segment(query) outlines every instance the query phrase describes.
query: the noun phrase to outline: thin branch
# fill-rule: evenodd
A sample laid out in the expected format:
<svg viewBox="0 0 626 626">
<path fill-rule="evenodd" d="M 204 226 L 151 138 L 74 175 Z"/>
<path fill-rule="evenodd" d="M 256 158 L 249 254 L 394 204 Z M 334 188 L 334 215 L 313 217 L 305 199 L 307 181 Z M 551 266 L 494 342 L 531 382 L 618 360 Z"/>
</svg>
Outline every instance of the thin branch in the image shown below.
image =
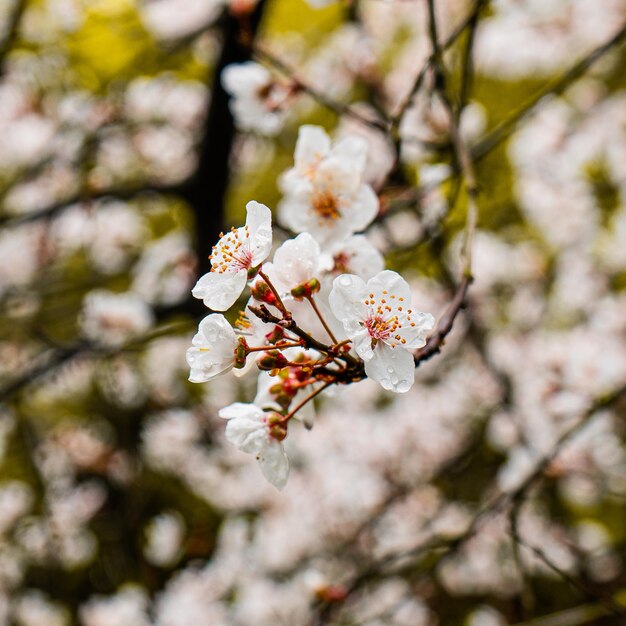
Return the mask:
<svg viewBox="0 0 626 626">
<path fill-rule="evenodd" d="M 169 185 L 146 184 L 134 186 L 113 187 L 101 190 L 83 190 L 69 197 L 38 209 L 38 210 L 13 217 L 6 217 L 0 218 L 0 228 L 12 228 L 36 221 L 49 219 L 76 204 L 95 202 L 106 198 L 131 199 L 142 194 L 154 194 L 180 193 L 184 187 L 184 183 Z"/>
<path fill-rule="evenodd" d="M 511 626 L 582 626 L 594 623 L 593 620 L 606 616 L 608 612 L 606 608 L 600 603 L 590 603 L 529 620 L 514 624 Z"/>
<path fill-rule="evenodd" d="M 464 276 L 458 286 L 455 294 L 453 298 L 445 312 L 441 317 L 434 332 L 429 336 L 425 345 L 414 353 L 414 359 L 416 366 L 425 361 L 440 353 L 446 338 L 452 329 L 457 316 L 464 306 L 467 293 L 473 279 L 471 276 Z"/>
<path fill-rule="evenodd" d="M 339 344 L 335 336 L 320 310 L 315 302 L 314 298 L 315 297 L 311 296 L 306 298 L 310 304 L 319 320 L 323 326 L 334 345 Z"/>
<path fill-rule="evenodd" d="M 461 85 L 459 91 L 459 101 L 460 105 L 459 112 L 467 104 L 473 84 L 474 72 L 474 58 L 473 53 L 476 36 L 477 28 L 481 11 L 488 4 L 489 0 L 483 1 L 477 0 L 477 6 L 467 26 L 467 40 L 465 45 L 461 78 Z"/>
<path fill-rule="evenodd" d="M 66 363 L 80 357 L 87 356 L 109 357 L 126 352 L 137 350 L 148 342 L 170 334 L 192 330 L 192 321 L 182 321 L 162 326 L 140 337 L 130 340 L 125 344 L 119 347 L 107 347 L 83 341 L 69 347 L 54 348 L 41 353 L 34 359 L 35 363 L 33 367 L 0 389 L 0 402 L 4 402 L 23 389 L 36 382 L 46 375 L 53 373 Z"/>
<path fill-rule="evenodd" d="M 284 417 L 283 421 L 287 421 L 293 417 L 298 411 L 311 401 L 329 387 L 335 383 L 335 381 L 328 381 L 322 385 L 317 389 L 310 394 L 305 398 L 294 408 Z"/>
<path fill-rule="evenodd" d="M 321 105 L 339 115 L 344 115 L 353 119 L 362 124 L 380 131 L 386 135 L 389 130 L 389 123 L 365 116 L 353 108 L 346 104 L 332 99 L 325 94 L 298 77 L 296 69 L 267 50 L 259 45 L 256 45 L 253 52 L 254 56 L 261 62 L 273 68 L 291 80 L 295 87 L 307 94 Z"/>
<path fill-rule="evenodd" d="M 440 352 L 442 346 L 447 336 L 451 331 L 457 315 L 463 307 L 469 288 L 473 279 L 471 271 L 471 254 L 473 238 L 476 227 L 477 217 L 477 210 L 476 201 L 478 194 L 478 187 L 471 155 L 461 136 L 454 112 L 446 91 L 446 74 L 443 62 L 443 51 L 438 42 L 438 35 L 435 11 L 434 0 L 428 0 L 429 18 L 429 32 L 431 39 L 433 63 L 436 79 L 436 86 L 448 113 L 451 135 L 454 151 L 454 155 L 466 189 L 468 200 L 467 220 L 462 254 L 464 261 L 462 276 L 453 299 L 445 313 L 440 320 L 435 331 L 429 338 L 425 346 L 415 353 L 414 358 L 416 365 Z"/>
<path fill-rule="evenodd" d="M 533 470 L 516 489 L 506 492 L 498 491 L 488 496 L 485 503 L 478 508 L 464 532 L 455 537 L 443 539 L 435 535 L 412 549 L 389 554 L 371 563 L 355 577 L 347 587 L 347 595 L 353 594 L 369 581 L 385 573 L 385 569 L 403 561 L 407 562 L 407 571 L 414 571 L 416 562 L 426 554 L 439 551 L 441 553 L 438 558 L 433 558 L 428 567 L 420 573 L 422 576 L 431 573 L 446 559 L 450 558 L 476 534 L 485 518 L 506 510 L 510 506 L 515 506 L 544 475 L 545 471 L 566 444 L 588 423 L 589 419 L 599 411 L 607 408 L 626 396 L 626 384 L 610 393 L 597 399 L 590 406 L 581 417 L 579 421 L 563 433 L 547 454 L 538 461 Z M 325 605 L 316 624 L 325 624 L 332 611 L 329 605 Z"/>
<path fill-rule="evenodd" d="M 404 115 L 412 103 L 415 97 L 419 91 L 430 69 L 432 68 L 435 61 L 435 54 L 433 50 L 429 56 L 418 74 L 414 82 L 411 90 L 392 118 L 392 123 L 394 128 L 398 127 Z M 451 33 L 440 46 L 443 52 L 452 46 L 468 27 L 474 28 L 481 10 L 491 0 L 476 0 L 474 8 Z"/>
<path fill-rule="evenodd" d="M 547 566 L 551 570 L 571 586 L 582 594 L 586 599 L 597 601 L 605 607 L 608 612 L 619 617 L 626 617 L 626 608 L 619 605 L 611 598 L 605 596 L 598 591 L 589 589 L 584 583 L 564 570 L 557 564 L 540 548 L 531 544 L 521 537 L 518 530 L 514 531 L 513 540 L 520 545 L 527 549 Z"/>
<path fill-rule="evenodd" d="M 514 112 L 501 122 L 472 148 L 472 157 L 479 161 L 510 136 L 518 123 L 531 113 L 539 102 L 549 95 L 561 94 L 574 82 L 585 74 L 587 70 L 610 51 L 624 41 L 626 37 L 626 22 L 608 41 L 597 47 L 557 78 L 549 82 L 534 94 Z"/>
</svg>

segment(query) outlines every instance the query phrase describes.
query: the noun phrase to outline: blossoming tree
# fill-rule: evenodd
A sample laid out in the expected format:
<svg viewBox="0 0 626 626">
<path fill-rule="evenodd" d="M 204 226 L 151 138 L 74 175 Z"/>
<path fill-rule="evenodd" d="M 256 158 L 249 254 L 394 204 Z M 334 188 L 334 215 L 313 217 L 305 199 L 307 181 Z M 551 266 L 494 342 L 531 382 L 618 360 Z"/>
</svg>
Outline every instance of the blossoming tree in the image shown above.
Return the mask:
<svg viewBox="0 0 626 626">
<path fill-rule="evenodd" d="M 6 0 L 0 12 L 0 626 L 148 626 L 229 625 L 560 626 L 621 624 L 626 620 L 625 565 L 626 217 L 626 85 L 624 72 L 625 0 L 48 0 Z"/>
</svg>

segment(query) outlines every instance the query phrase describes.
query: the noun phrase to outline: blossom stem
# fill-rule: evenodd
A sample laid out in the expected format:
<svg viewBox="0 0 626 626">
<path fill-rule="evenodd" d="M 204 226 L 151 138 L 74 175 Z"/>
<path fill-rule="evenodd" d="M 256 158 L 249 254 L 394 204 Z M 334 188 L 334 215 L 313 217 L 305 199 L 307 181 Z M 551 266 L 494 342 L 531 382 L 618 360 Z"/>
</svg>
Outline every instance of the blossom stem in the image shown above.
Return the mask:
<svg viewBox="0 0 626 626">
<path fill-rule="evenodd" d="M 291 319 L 291 314 L 286 308 L 280 296 L 278 291 L 269 278 L 262 270 L 259 270 L 259 275 L 265 282 L 268 286 L 272 292 L 276 299 L 276 305 L 283 315 L 283 319 Z"/>
<path fill-rule="evenodd" d="M 305 341 L 307 347 L 342 360 L 354 366 L 358 365 L 359 361 L 349 354 L 335 354 L 335 348 L 324 344 L 314 338 L 305 331 L 298 327 L 294 320 L 290 319 L 287 326 L 288 330 Z M 263 304 L 258 307 L 254 306 L 249 307 L 250 311 L 263 321 L 276 324 L 280 324 L 281 320 L 270 312 Z"/>
<path fill-rule="evenodd" d="M 333 343 L 334 344 L 338 344 L 337 340 L 332 331 L 328 325 L 322 314 L 314 300 L 313 296 L 307 296 L 306 298 L 312 307 L 323 326 Z"/>
<path fill-rule="evenodd" d="M 286 422 L 290 419 L 305 405 L 330 386 L 336 382 L 334 381 L 329 381 L 319 388 L 313 392 L 303 400 L 282 419 L 283 422 Z"/>
<path fill-rule="evenodd" d="M 274 350 L 279 350 L 292 347 L 302 347 L 301 341 L 296 343 L 286 343 L 255 347 L 250 347 L 246 348 L 246 352 L 250 353 L 255 352 Z"/>
</svg>

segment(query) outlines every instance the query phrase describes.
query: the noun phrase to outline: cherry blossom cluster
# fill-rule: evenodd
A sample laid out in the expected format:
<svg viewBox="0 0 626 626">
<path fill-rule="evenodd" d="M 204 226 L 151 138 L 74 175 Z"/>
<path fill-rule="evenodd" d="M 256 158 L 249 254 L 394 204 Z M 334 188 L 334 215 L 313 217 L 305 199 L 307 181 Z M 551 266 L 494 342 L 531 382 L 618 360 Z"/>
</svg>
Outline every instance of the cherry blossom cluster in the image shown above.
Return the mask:
<svg viewBox="0 0 626 626">
<path fill-rule="evenodd" d="M 366 140 L 353 134 L 333 143 L 321 127 L 306 125 L 300 128 L 293 167 L 282 175 L 280 185 L 284 195 L 278 209 L 281 223 L 297 235 L 282 242 L 269 262 L 273 241 L 271 210 L 260 202 L 248 202 L 246 224 L 221 235 L 210 256 L 212 270 L 200 278 L 192 293 L 214 312 L 203 319 L 187 353 L 191 382 L 203 383 L 231 371 L 241 376 L 255 365 L 260 372 L 257 396 L 252 404 L 236 403 L 220 410 L 218 415 L 227 420 L 226 438 L 244 452 L 255 454 L 268 481 L 281 490 L 286 483 L 290 466 L 283 446 L 291 419 L 298 418 L 311 428 L 310 402 L 328 387 L 352 384 L 369 376 L 387 390 L 403 394 L 413 386 L 415 368 L 413 351 L 423 346 L 434 325 L 433 315 L 413 309 L 410 286 L 397 272 L 385 270 L 382 256 L 364 235 L 355 234 L 367 228 L 378 214 L 378 199 L 371 186 L 363 181 L 368 145 Z M 221 313 L 233 309 L 248 286 L 249 300 L 233 324 Z"/>
</svg>

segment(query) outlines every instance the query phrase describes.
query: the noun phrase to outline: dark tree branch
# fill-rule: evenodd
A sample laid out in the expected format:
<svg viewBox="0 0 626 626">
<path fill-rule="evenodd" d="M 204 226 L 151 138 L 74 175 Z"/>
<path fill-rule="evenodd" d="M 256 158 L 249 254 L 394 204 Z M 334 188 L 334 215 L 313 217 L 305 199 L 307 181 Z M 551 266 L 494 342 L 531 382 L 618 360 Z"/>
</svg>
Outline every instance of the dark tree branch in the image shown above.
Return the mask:
<svg viewBox="0 0 626 626">
<path fill-rule="evenodd" d="M 4 39 L 0 43 L 0 78 L 5 74 L 6 70 L 5 64 L 6 58 L 13 46 L 17 37 L 22 16 L 26 8 L 26 0 L 15 0 L 15 5 L 9 17 L 9 20 L 5 27 L 6 33 Z"/>
<path fill-rule="evenodd" d="M 213 245 L 224 228 L 225 201 L 230 178 L 230 157 L 236 132 L 232 115 L 229 108 L 229 97 L 221 83 L 222 70 L 229 64 L 243 62 L 250 59 L 250 45 L 255 36 L 261 21 L 266 1 L 261 0 L 247 20 L 241 20 L 230 14 L 225 14 L 222 29 L 223 41 L 221 51 L 213 72 L 210 102 L 206 117 L 204 137 L 200 145 L 198 166 L 195 173 L 185 186 L 183 195 L 192 207 L 196 221 L 198 268 L 198 273 L 202 275 L 210 270 L 209 254 Z"/>
<path fill-rule="evenodd" d="M 414 353 L 414 358 L 416 366 L 425 361 L 440 353 L 446 338 L 453 328 L 454 322 L 458 314 L 464 307 L 467 293 L 473 279 L 471 276 L 464 276 L 458 286 L 455 294 L 447 309 L 440 319 L 435 330 L 428 338 L 425 346 L 421 348 Z"/>
</svg>

